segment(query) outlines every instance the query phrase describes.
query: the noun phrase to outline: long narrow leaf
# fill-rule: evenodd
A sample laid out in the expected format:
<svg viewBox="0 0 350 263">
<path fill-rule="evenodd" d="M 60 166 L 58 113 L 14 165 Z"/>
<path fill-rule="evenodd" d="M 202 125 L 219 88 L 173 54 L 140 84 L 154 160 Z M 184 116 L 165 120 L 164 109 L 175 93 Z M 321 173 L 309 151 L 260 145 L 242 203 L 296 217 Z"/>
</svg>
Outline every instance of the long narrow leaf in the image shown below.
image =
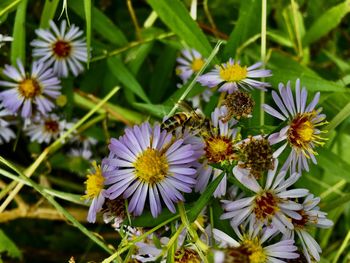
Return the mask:
<svg viewBox="0 0 350 263">
<path fill-rule="evenodd" d="M 25 40 L 26 32 L 25 27 L 26 13 L 26 9 L 28 0 L 22 0 L 22 2 L 18 5 L 16 13 L 15 22 L 13 32 L 13 37 L 14 39 L 11 46 L 11 64 L 15 64 L 17 59 L 21 59 L 24 64 L 25 60 Z"/>
<path fill-rule="evenodd" d="M 89 69 L 90 57 L 91 39 L 91 22 L 92 24 L 91 9 L 92 7 L 91 0 L 84 0 L 84 7 L 86 26 L 86 35 L 87 51 L 87 55 L 88 59 L 87 62 L 87 66 Z"/>
<path fill-rule="evenodd" d="M 45 3 L 42 13 L 40 21 L 40 28 L 45 28 L 49 27 L 49 21 L 53 19 L 57 9 L 57 7 L 60 1 L 58 0 L 46 0 Z"/>
</svg>

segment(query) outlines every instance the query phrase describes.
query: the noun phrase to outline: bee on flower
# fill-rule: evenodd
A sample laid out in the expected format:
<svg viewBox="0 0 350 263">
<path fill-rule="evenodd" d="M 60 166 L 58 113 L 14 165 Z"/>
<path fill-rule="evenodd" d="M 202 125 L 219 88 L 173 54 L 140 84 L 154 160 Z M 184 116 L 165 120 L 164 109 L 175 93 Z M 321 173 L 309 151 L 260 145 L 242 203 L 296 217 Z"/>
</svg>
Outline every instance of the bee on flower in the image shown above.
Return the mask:
<svg viewBox="0 0 350 263">
<path fill-rule="evenodd" d="M 294 99 L 289 81 L 285 87 L 281 82 L 279 85 L 279 94 L 272 90 L 272 96 L 279 110 L 279 111 L 266 104 L 263 105 L 264 110 L 271 115 L 286 123 L 286 126 L 279 131 L 270 135 L 269 140 L 272 144 L 276 144 L 285 141 L 278 151 L 281 152 L 288 146 L 291 148 L 290 153 L 282 169 L 288 169 L 290 166 L 292 172 L 296 171 L 300 172 L 303 170 L 309 171 L 309 165 L 308 163 L 310 159 L 314 164 L 318 164 L 315 157 L 317 153 L 315 149 L 318 146 L 323 146 L 325 138 L 320 135 L 325 132 L 320 130 L 319 127 L 327 123 L 325 120 L 326 116 L 321 113 L 322 108 L 315 109 L 321 93 L 317 92 L 310 104 L 306 106 L 308 94 L 306 88 L 300 88 L 300 81 L 299 78 L 296 82 Z"/>
<path fill-rule="evenodd" d="M 210 88 L 214 87 L 219 86 L 218 92 L 227 92 L 230 94 L 236 91 L 241 89 L 246 90 L 254 89 L 254 88 L 266 91 L 266 87 L 270 87 L 270 84 L 262 81 L 255 80 L 255 78 L 263 78 L 267 77 L 272 76 L 271 71 L 266 69 L 257 69 L 263 66 L 261 62 L 255 64 L 249 67 L 245 66 L 241 66 L 239 61 L 235 61 L 230 58 L 228 62 L 220 65 L 221 66 L 216 65 L 215 69 L 197 78 L 197 80 L 202 86 L 206 86 Z"/>
</svg>

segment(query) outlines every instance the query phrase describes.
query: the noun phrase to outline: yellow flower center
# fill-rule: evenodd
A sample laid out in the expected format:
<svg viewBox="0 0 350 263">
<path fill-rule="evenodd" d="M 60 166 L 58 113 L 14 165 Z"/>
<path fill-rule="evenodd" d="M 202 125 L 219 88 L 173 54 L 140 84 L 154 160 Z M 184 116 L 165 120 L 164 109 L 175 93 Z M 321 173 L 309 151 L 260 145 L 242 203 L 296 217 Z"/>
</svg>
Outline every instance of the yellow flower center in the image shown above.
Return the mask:
<svg viewBox="0 0 350 263">
<path fill-rule="evenodd" d="M 40 94 L 41 94 L 41 88 L 38 82 L 34 79 L 26 79 L 19 83 L 19 87 L 18 88 L 21 95 L 27 99 L 30 99 L 35 97 Z"/>
<path fill-rule="evenodd" d="M 261 246 L 260 242 L 258 238 L 250 239 L 249 237 L 245 236 L 244 235 L 244 239 L 239 247 L 231 247 L 227 249 L 226 250 L 224 263 L 233 263 L 231 262 L 238 263 L 266 263 L 267 261 L 267 257 L 262 246 Z"/>
<path fill-rule="evenodd" d="M 204 64 L 205 63 L 203 59 L 199 58 L 195 58 L 192 62 L 191 67 L 194 72 L 198 72 L 201 69 Z"/>
<path fill-rule="evenodd" d="M 247 77 L 247 67 L 242 67 L 238 64 L 234 64 L 232 65 L 228 64 L 227 66 L 222 66 L 220 69 L 220 77 L 224 80 L 228 82 L 237 82 Z"/>
<path fill-rule="evenodd" d="M 246 248 L 248 252 L 249 256 L 249 262 L 252 263 L 265 263 L 266 261 L 266 255 L 257 237 L 253 239 L 248 239 L 244 240 L 242 246 Z"/>
<path fill-rule="evenodd" d="M 233 153 L 233 150 L 232 141 L 225 137 L 211 137 L 206 140 L 206 145 L 205 149 L 207 158 L 208 158 L 209 162 L 216 163 L 218 163 L 222 161 L 229 160 Z"/>
<path fill-rule="evenodd" d="M 168 172 L 169 165 L 165 156 L 159 150 L 149 148 L 143 152 L 137 159 L 134 164 L 136 175 L 142 180 L 151 184 L 158 183 L 164 179 Z"/>
<path fill-rule="evenodd" d="M 260 193 L 255 199 L 254 213 L 258 219 L 263 220 L 267 218 L 270 218 L 275 215 L 275 214 L 279 209 L 278 204 L 280 200 L 273 192 L 267 191 L 263 191 L 265 192 Z"/>
<path fill-rule="evenodd" d="M 86 195 L 83 196 L 83 198 L 88 199 L 92 199 L 98 196 L 103 189 L 104 187 L 104 176 L 103 178 L 101 167 L 96 164 L 96 162 L 93 162 L 93 165 L 95 172 L 87 175 L 88 178 L 87 179 L 85 183 L 86 185 Z"/>
<path fill-rule="evenodd" d="M 287 134 L 289 143 L 293 146 L 298 148 L 307 156 L 308 156 L 305 152 L 305 150 L 311 152 L 315 154 L 316 153 L 311 146 L 311 143 L 322 145 L 325 143 L 321 141 L 325 139 L 321 137 L 321 136 L 315 133 L 315 126 L 319 126 L 323 125 L 328 122 L 323 122 L 315 124 L 311 121 L 316 117 L 317 113 L 315 110 L 311 112 L 303 113 L 298 113 L 295 117 L 290 123 L 290 127 Z"/>
<path fill-rule="evenodd" d="M 174 262 L 177 263 L 199 263 L 201 262 L 200 258 L 198 254 L 195 250 L 188 248 L 182 248 L 178 250 L 177 250 L 174 257 Z"/>
</svg>

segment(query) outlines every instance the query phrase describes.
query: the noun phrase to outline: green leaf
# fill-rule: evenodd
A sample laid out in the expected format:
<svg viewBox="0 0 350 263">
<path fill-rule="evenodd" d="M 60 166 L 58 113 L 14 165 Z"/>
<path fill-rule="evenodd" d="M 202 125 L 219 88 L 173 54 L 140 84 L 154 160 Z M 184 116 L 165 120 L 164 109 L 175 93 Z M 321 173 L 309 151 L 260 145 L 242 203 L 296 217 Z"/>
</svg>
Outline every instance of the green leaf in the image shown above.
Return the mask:
<svg viewBox="0 0 350 263">
<path fill-rule="evenodd" d="M 319 155 L 317 156 L 317 160 L 319 164 L 322 168 L 330 173 L 334 176 L 341 178 L 347 181 L 348 182 L 350 182 L 350 178 L 349 173 L 350 169 L 350 165 L 344 161 L 336 154 L 326 149 L 323 149 L 319 151 Z"/>
<path fill-rule="evenodd" d="M 147 97 L 147 96 L 144 92 L 143 88 L 141 86 L 135 78 L 126 67 L 123 63 L 120 58 L 115 56 L 116 57 L 111 57 L 107 59 L 107 63 L 109 67 L 110 70 L 113 74 L 125 87 L 126 88 L 130 90 L 139 97 L 146 102 L 150 103 L 150 101 Z"/>
<path fill-rule="evenodd" d="M 290 80 L 294 88 L 295 81 L 299 78 L 302 86 L 306 86 L 308 90 L 313 92 L 320 91 L 332 91 L 345 92 L 348 90 L 343 86 L 338 84 L 338 83 L 326 80 L 323 79 L 310 69 L 300 64 L 296 61 L 288 57 L 281 55 L 277 53 L 273 53 L 269 62 L 267 68 L 271 69 L 273 76 L 266 79 L 271 83 L 273 87 L 277 87 L 280 82 L 286 84 Z"/>
<path fill-rule="evenodd" d="M 310 28 L 306 33 L 303 39 L 303 45 L 306 46 L 318 40 L 322 37 L 329 33 L 332 29 L 336 28 L 340 23 L 341 21 L 350 10 L 350 1 L 348 0 L 331 8 L 325 12 L 314 22 Z"/>
<path fill-rule="evenodd" d="M 91 26 L 96 32 L 106 40 L 118 46 L 122 46 L 128 44 L 128 42 L 125 36 L 121 30 L 104 14 L 96 8 L 92 7 L 91 15 L 94 21 Z M 84 18 L 84 9 L 82 4 L 80 0 L 68 0 L 68 4 L 71 9 L 81 17 Z"/>
<path fill-rule="evenodd" d="M 8 252 L 7 253 L 7 255 L 12 258 L 16 258 L 20 259 L 22 258 L 22 254 L 21 252 L 13 241 L 9 238 L 7 236 L 0 228 L 0 253 Z M 0 259 L 1 261 L 1 257 L 0 255 Z"/>
<path fill-rule="evenodd" d="M 16 64 L 16 60 L 19 59 L 25 64 L 25 40 L 26 32 L 25 27 L 27 0 L 22 0 L 22 2 L 18 5 L 16 13 L 14 26 L 13 31 L 13 37 L 14 39 L 11 46 L 11 62 L 13 65 Z"/>
<path fill-rule="evenodd" d="M 323 52 L 329 59 L 333 61 L 342 72 L 349 72 L 350 70 L 350 66 L 348 62 L 338 57 L 334 54 L 326 50 L 323 50 Z"/>
<path fill-rule="evenodd" d="M 210 44 L 203 32 L 200 29 L 194 20 L 190 17 L 189 12 L 182 3 L 178 0 L 165 1 L 153 0 L 148 0 L 148 2 L 164 23 L 175 33 L 182 39 L 192 48 L 194 48 L 200 52 L 204 57 L 208 57 L 210 54 L 212 49 Z"/>
<path fill-rule="evenodd" d="M 176 61 L 177 50 L 171 47 L 165 47 L 159 57 L 155 65 L 154 71 L 152 72 L 152 76 L 150 86 L 150 92 L 152 101 L 156 102 L 160 102 L 161 99 L 165 93 L 167 88 L 169 87 L 169 83 L 173 75 Z"/>
<path fill-rule="evenodd" d="M 195 203 L 196 204 L 192 206 L 187 213 L 188 218 L 190 222 L 194 222 L 197 218 L 200 213 L 205 207 L 208 203 L 211 198 L 212 198 L 213 194 L 217 188 L 223 178 L 226 172 L 222 172 L 217 178 L 208 185 L 205 191 L 201 194 L 199 198 Z"/>
<path fill-rule="evenodd" d="M 91 37 L 91 25 L 92 21 L 91 16 L 91 11 L 92 7 L 91 0 L 84 0 L 84 7 L 86 26 L 86 34 L 87 52 L 87 58 L 88 58 L 87 62 L 87 66 L 89 69 L 90 57 Z"/>
<path fill-rule="evenodd" d="M 113 250 L 99 238 L 96 236 L 91 232 L 83 225 L 76 219 L 64 208 L 49 194 L 44 190 L 43 186 L 40 185 L 35 182 L 21 172 L 12 164 L 2 157 L 0 155 L 0 162 L 17 173 L 21 178 L 22 179 L 31 186 L 46 199 L 50 203 L 54 206 L 56 210 L 66 217 L 72 224 L 72 225 L 76 227 L 89 238 L 93 241 L 108 253 L 113 254 Z"/>
<path fill-rule="evenodd" d="M 48 28 L 49 26 L 49 21 L 53 19 L 56 12 L 57 7 L 60 1 L 58 0 L 46 0 L 45 3 L 42 13 L 40 21 L 40 28 Z"/>
<path fill-rule="evenodd" d="M 2 16 L 6 15 L 14 9 L 21 1 L 22 0 L 2 0 L 0 4 L 0 17 L 2 21 Z"/>
<path fill-rule="evenodd" d="M 335 116 L 327 126 L 325 129 L 329 131 L 334 129 L 342 122 L 347 118 L 350 116 L 350 101 L 346 106 L 341 109 L 339 113 Z"/>
<path fill-rule="evenodd" d="M 293 46 L 293 42 L 282 32 L 280 32 L 276 30 L 268 30 L 267 33 L 271 40 L 283 46 L 292 48 Z"/>
<path fill-rule="evenodd" d="M 157 117 L 162 118 L 167 115 L 167 114 L 171 109 L 171 107 L 169 106 L 164 105 L 160 104 L 155 104 L 137 103 L 132 104 L 137 108 L 141 109 L 142 111 L 146 111 L 150 113 L 152 115 Z"/>
<path fill-rule="evenodd" d="M 227 59 L 235 56 L 237 48 L 243 44 L 247 40 L 253 36 L 260 32 L 261 24 L 261 15 L 260 17 L 261 9 L 261 0 L 247 0 L 241 2 L 239 13 L 239 17 L 237 22 L 235 25 L 233 30 L 230 35 L 223 54 L 223 59 Z"/>
</svg>

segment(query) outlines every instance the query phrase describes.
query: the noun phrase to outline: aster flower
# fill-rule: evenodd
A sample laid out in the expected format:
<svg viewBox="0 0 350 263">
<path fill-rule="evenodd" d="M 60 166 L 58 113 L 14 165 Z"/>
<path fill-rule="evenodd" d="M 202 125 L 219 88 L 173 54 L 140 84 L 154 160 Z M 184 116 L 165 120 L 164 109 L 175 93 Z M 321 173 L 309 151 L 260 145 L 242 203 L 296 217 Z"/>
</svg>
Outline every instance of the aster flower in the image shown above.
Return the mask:
<svg viewBox="0 0 350 263">
<path fill-rule="evenodd" d="M 63 119 L 61 119 L 55 114 L 50 114 L 47 116 L 42 116 L 38 114 L 32 119 L 31 123 L 24 128 L 25 132 L 30 138 L 31 141 L 36 141 L 39 143 L 49 143 L 52 141 L 57 139 L 61 136 L 71 128 L 73 127 L 73 123 L 70 123 Z"/>
<path fill-rule="evenodd" d="M 9 42 L 13 41 L 13 38 L 12 37 L 0 34 L 0 49 L 4 44 L 4 42 Z"/>
<path fill-rule="evenodd" d="M 13 114 L 20 112 L 23 118 L 28 118 L 32 116 L 33 108 L 45 115 L 52 110 L 55 106 L 52 100 L 56 99 L 61 94 L 60 91 L 61 88 L 59 79 L 54 75 L 52 69 L 47 67 L 45 64 L 34 61 L 32 65 L 31 75 L 26 74 L 21 60 L 17 60 L 17 64 L 18 68 L 9 65 L 5 65 L 5 68 L 3 72 L 6 76 L 13 80 L 13 82 L 7 81 L 0 81 L 0 86 L 10 87 L 10 89 L 0 92 L 0 99 L 2 102 L 3 106 Z"/>
<path fill-rule="evenodd" d="M 169 132 L 160 129 L 160 127 L 157 123 L 153 128 L 146 122 L 141 125 L 126 129 L 125 134 L 118 139 L 112 139 L 109 148 L 111 152 L 114 156 L 110 156 L 104 160 L 104 163 L 114 168 L 105 173 L 106 177 L 106 185 L 111 185 L 107 190 L 110 199 L 114 199 L 122 195 L 125 199 L 131 197 L 128 208 L 136 216 L 142 214 L 146 200 L 148 199 L 151 212 L 153 217 L 157 217 L 161 211 L 162 207 L 161 201 L 163 201 L 170 211 L 176 213 L 174 203 L 185 200 L 181 192 L 189 193 L 196 182 L 195 177 L 196 170 L 193 168 L 197 163 L 198 157 L 192 145 L 185 143 L 183 139 L 177 139 Z"/>
<path fill-rule="evenodd" d="M 308 263 L 315 262 L 313 260 L 320 261 L 320 257 L 319 253 L 323 252 L 321 248 L 311 235 L 307 232 L 308 228 L 313 226 L 323 228 L 329 228 L 333 226 L 333 222 L 326 218 L 327 213 L 320 211 L 319 207 L 317 206 L 320 201 L 320 197 L 316 198 L 311 193 L 304 199 L 302 210 L 298 211 L 302 218 L 298 220 L 296 219 L 292 219 L 292 223 L 294 226 L 294 231 L 290 231 L 286 234 L 286 238 L 290 238 L 294 239 L 295 233 L 296 233 L 300 240 L 302 245 L 304 255 Z"/>
<path fill-rule="evenodd" d="M 315 147 L 324 144 L 323 139 L 320 135 L 322 132 L 317 128 L 327 123 L 324 121 L 326 117 L 325 114 L 321 114 L 321 108 L 316 110 L 315 108 L 319 100 L 320 94 L 319 92 L 315 95 L 311 103 L 306 107 L 307 97 L 307 92 L 306 87 L 300 88 L 300 81 L 299 78 L 296 82 L 295 95 L 295 100 L 294 100 L 290 84 L 288 81 L 286 88 L 281 82 L 279 85 L 279 96 L 276 91 L 272 91 L 272 96 L 275 102 L 278 107 L 279 111 L 266 104 L 263 105 L 264 110 L 271 115 L 287 123 L 285 127 L 278 132 L 271 134 L 269 138 L 271 144 L 276 144 L 285 140 L 285 142 L 277 152 L 282 152 L 289 144 L 291 151 L 282 169 L 288 169 L 290 166 L 292 172 L 296 171 L 309 170 L 308 160 L 311 159 L 315 165 L 317 162 L 315 156 L 317 153 Z"/>
<path fill-rule="evenodd" d="M 96 145 L 98 142 L 96 139 L 91 137 L 85 136 L 81 134 L 77 134 L 77 135 L 73 137 L 71 141 L 73 145 L 71 149 L 69 150 L 68 154 L 73 157 L 80 157 L 86 160 L 90 160 L 93 154 L 92 151 L 92 147 Z"/>
<path fill-rule="evenodd" d="M 231 202 L 226 202 L 222 205 L 226 211 L 221 217 L 221 219 L 231 219 L 231 225 L 234 227 L 238 226 L 246 220 L 254 224 L 257 228 L 270 225 L 271 223 L 279 229 L 281 233 L 286 233 L 287 229 L 292 230 L 294 227 L 290 220 L 295 219 L 300 220 L 302 217 L 297 211 L 302 209 L 302 205 L 290 200 L 292 198 L 296 198 L 305 196 L 309 193 L 307 189 L 297 189 L 287 190 L 287 188 L 294 184 L 300 177 L 300 174 L 294 173 L 289 178 L 285 178 L 286 171 L 282 170 L 276 175 L 278 161 L 275 159 L 274 169 L 268 171 L 265 186 L 263 189 L 254 177 L 250 175 L 250 171 L 246 169 L 241 169 L 236 166 L 233 169 L 233 173 L 237 180 L 250 190 L 256 194 Z"/>
<path fill-rule="evenodd" d="M 15 133 L 10 129 L 10 123 L 3 118 L 12 114 L 7 110 L 3 108 L 1 104 L 0 105 L 0 144 L 3 144 L 4 142 L 8 142 L 12 139 L 16 137 Z"/>
<path fill-rule="evenodd" d="M 96 219 L 96 214 L 101 211 L 102 208 L 106 197 L 107 197 L 104 187 L 105 183 L 105 179 L 101 166 L 96 164 L 96 162 L 92 162 L 93 168 L 87 176 L 87 179 L 85 183 L 86 185 L 86 191 L 84 196 L 82 197 L 88 201 L 91 201 L 87 219 L 89 223 L 95 223 Z"/>
<path fill-rule="evenodd" d="M 205 63 L 205 59 L 202 56 L 197 50 L 193 49 L 185 49 L 181 51 L 181 57 L 177 58 L 177 62 L 180 64 L 176 67 L 176 73 L 181 79 L 184 83 L 188 81 L 188 80 L 192 75 L 197 73 L 202 67 Z"/>
<path fill-rule="evenodd" d="M 195 191 L 203 193 L 206 188 L 208 184 L 211 175 L 214 181 L 216 177 L 220 175 L 223 171 L 213 167 L 209 164 L 222 164 L 229 163 L 233 160 L 234 156 L 234 141 L 238 130 L 231 127 L 236 123 L 235 119 L 225 123 L 221 121 L 221 117 L 227 115 L 227 108 L 225 107 L 217 108 L 211 113 L 212 129 L 207 136 L 204 136 L 205 145 L 205 159 L 202 164 L 198 171 L 198 181 L 195 187 Z M 214 197 L 218 197 L 225 195 L 226 191 L 227 179 L 226 173 L 214 193 Z"/>
<path fill-rule="evenodd" d="M 222 64 L 211 71 L 197 78 L 197 80 L 201 85 L 206 86 L 212 88 L 216 86 L 220 85 L 218 91 L 223 92 L 227 92 L 230 94 L 240 89 L 248 90 L 254 88 L 266 91 L 265 87 L 269 87 L 271 84 L 264 82 L 255 80 L 255 78 L 263 78 L 268 77 L 272 75 L 270 70 L 262 69 L 257 69 L 262 66 L 262 63 L 257 63 L 249 67 L 245 66 L 241 66 L 239 61 L 235 63 L 235 61 L 230 58 L 228 62 Z"/>
<path fill-rule="evenodd" d="M 214 238 L 221 246 L 227 248 L 222 252 L 215 252 L 215 263 L 238 262 L 263 263 L 269 263 L 286 262 L 280 259 L 291 259 L 298 258 L 297 248 L 294 244 L 294 239 L 288 239 L 280 241 L 271 245 L 265 246 L 263 244 L 275 236 L 278 230 L 273 227 L 266 227 L 262 229 L 257 228 L 251 223 L 247 232 L 242 234 L 236 226 L 234 230 L 240 240 L 237 241 L 225 233 L 217 229 L 213 229 L 213 234 Z"/>
<path fill-rule="evenodd" d="M 34 40 L 30 43 L 34 47 L 33 52 L 33 56 L 39 58 L 39 61 L 46 62 L 50 65 L 53 65 L 54 72 L 60 77 L 67 77 L 69 69 L 75 77 L 84 70 L 83 65 L 87 60 L 87 48 L 85 40 L 81 37 L 84 33 L 79 28 L 72 24 L 69 29 L 65 20 L 63 20 L 59 29 L 53 21 L 50 21 L 50 29 L 38 29 L 35 31 L 39 39 Z"/>
</svg>

